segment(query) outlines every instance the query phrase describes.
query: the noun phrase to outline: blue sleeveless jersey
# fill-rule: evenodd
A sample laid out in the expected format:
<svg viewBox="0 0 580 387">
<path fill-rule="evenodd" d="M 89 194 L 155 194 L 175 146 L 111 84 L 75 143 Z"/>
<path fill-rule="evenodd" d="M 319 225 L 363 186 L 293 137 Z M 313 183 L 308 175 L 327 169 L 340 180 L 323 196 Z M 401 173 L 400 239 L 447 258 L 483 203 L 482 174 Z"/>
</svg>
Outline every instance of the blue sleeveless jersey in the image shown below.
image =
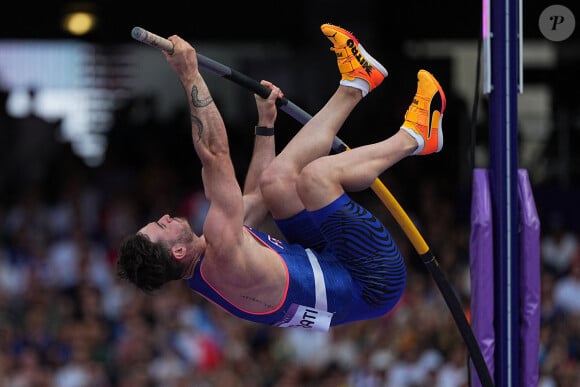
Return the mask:
<svg viewBox="0 0 580 387">
<path fill-rule="evenodd" d="M 391 296 L 380 304 L 369 305 L 363 298 L 363 284 L 353 277 L 348 265 L 334 256 L 331 249 L 324 249 L 320 252 L 305 248 L 298 244 L 294 244 L 276 239 L 265 233 L 247 227 L 248 231 L 257 239 L 277 253 L 287 269 L 289 278 L 285 297 L 281 305 L 272 311 L 264 313 L 253 313 L 242 310 L 223 297 L 210 285 L 206 282 L 200 272 L 201 258 L 192 278 L 188 280 L 189 286 L 194 290 L 233 315 L 246 320 L 276 326 L 296 326 L 294 325 L 284 325 L 284 322 L 296 317 L 297 311 L 306 317 L 326 311 L 330 316 L 330 326 L 382 316 L 392 308 L 400 298 L 404 285 L 404 270 L 396 288 L 390 287 Z M 306 318 L 298 319 L 302 328 L 311 328 L 310 321 Z M 369 276 L 378 276 L 371 265 Z M 372 258 L 380 259 L 379 255 Z M 389 282 L 384 278 L 385 283 Z"/>
</svg>

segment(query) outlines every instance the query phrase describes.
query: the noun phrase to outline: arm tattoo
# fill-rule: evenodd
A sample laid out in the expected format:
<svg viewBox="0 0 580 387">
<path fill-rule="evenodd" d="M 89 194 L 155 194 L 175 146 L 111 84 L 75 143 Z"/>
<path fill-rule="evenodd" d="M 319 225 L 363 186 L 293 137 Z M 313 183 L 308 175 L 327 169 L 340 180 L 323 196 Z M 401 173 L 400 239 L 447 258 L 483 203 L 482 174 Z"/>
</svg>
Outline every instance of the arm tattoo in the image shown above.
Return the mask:
<svg viewBox="0 0 580 387">
<path fill-rule="evenodd" d="M 192 128 L 194 126 L 196 126 L 198 128 L 197 133 L 198 136 L 197 141 L 201 141 L 203 130 L 203 124 L 199 118 L 192 114 L 190 115 Z"/>
<path fill-rule="evenodd" d="M 199 90 L 197 86 L 193 85 L 190 92 L 191 100 L 192 105 L 197 108 L 206 107 L 213 102 L 211 95 L 204 99 L 199 99 Z M 200 119 L 192 114 L 191 119 L 192 126 L 197 126 L 198 130 L 197 132 L 198 136 L 198 141 L 201 141 L 203 130 L 203 125 Z"/>
<path fill-rule="evenodd" d="M 198 107 L 203 107 L 207 106 L 213 102 L 211 95 L 204 99 L 203 100 L 198 97 L 199 92 L 198 87 L 194 85 L 191 89 L 190 95 L 193 106 Z"/>
</svg>

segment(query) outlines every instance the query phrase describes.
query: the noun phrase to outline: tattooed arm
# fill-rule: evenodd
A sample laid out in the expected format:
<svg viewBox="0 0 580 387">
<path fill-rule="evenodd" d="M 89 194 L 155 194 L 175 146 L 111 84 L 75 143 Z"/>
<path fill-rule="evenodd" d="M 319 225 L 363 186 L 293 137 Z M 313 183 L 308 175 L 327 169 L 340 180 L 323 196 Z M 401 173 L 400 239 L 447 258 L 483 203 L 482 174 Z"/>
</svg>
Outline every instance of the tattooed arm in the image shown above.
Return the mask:
<svg viewBox="0 0 580 387">
<path fill-rule="evenodd" d="M 239 244 L 242 233 L 243 215 L 242 194 L 230 156 L 227 133 L 223 119 L 199 70 L 196 51 L 189 43 L 175 35 L 168 38 L 174 45 L 174 54 L 163 52 L 168 62 L 177 74 L 186 92 L 191 114 L 191 124 L 193 145 L 202 165 L 202 178 L 206 196 L 210 203 L 203 230 L 209 249 L 214 248 L 220 256 L 230 254 L 232 251 L 219 251 L 225 249 L 231 249 Z"/>
</svg>

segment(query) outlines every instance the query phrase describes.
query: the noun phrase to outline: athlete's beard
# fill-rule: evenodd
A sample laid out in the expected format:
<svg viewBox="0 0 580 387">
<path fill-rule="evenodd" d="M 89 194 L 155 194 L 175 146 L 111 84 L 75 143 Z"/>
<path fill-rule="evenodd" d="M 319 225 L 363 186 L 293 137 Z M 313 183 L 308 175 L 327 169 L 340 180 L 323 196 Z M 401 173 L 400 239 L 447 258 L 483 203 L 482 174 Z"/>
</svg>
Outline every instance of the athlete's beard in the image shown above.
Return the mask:
<svg viewBox="0 0 580 387">
<path fill-rule="evenodd" d="M 187 219 L 183 218 L 178 218 L 181 222 L 182 228 L 175 242 L 181 243 L 185 243 L 185 244 L 193 242 L 194 238 L 194 233 Z"/>
</svg>

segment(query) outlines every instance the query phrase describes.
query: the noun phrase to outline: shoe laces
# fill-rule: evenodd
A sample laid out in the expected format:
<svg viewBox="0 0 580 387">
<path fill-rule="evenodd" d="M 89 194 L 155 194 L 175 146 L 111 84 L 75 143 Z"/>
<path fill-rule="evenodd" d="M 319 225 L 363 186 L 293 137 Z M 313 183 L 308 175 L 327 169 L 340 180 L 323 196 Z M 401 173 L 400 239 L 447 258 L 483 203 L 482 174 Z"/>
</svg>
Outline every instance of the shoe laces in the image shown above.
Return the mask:
<svg viewBox="0 0 580 387">
<path fill-rule="evenodd" d="M 336 56 L 337 61 L 339 64 L 343 64 L 352 62 L 353 58 L 355 58 L 351 51 L 349 52 L 346 45 L 345 46 L 339 47 L 330 47 L 330 50 L 334 52 Z"/>
</svg>

